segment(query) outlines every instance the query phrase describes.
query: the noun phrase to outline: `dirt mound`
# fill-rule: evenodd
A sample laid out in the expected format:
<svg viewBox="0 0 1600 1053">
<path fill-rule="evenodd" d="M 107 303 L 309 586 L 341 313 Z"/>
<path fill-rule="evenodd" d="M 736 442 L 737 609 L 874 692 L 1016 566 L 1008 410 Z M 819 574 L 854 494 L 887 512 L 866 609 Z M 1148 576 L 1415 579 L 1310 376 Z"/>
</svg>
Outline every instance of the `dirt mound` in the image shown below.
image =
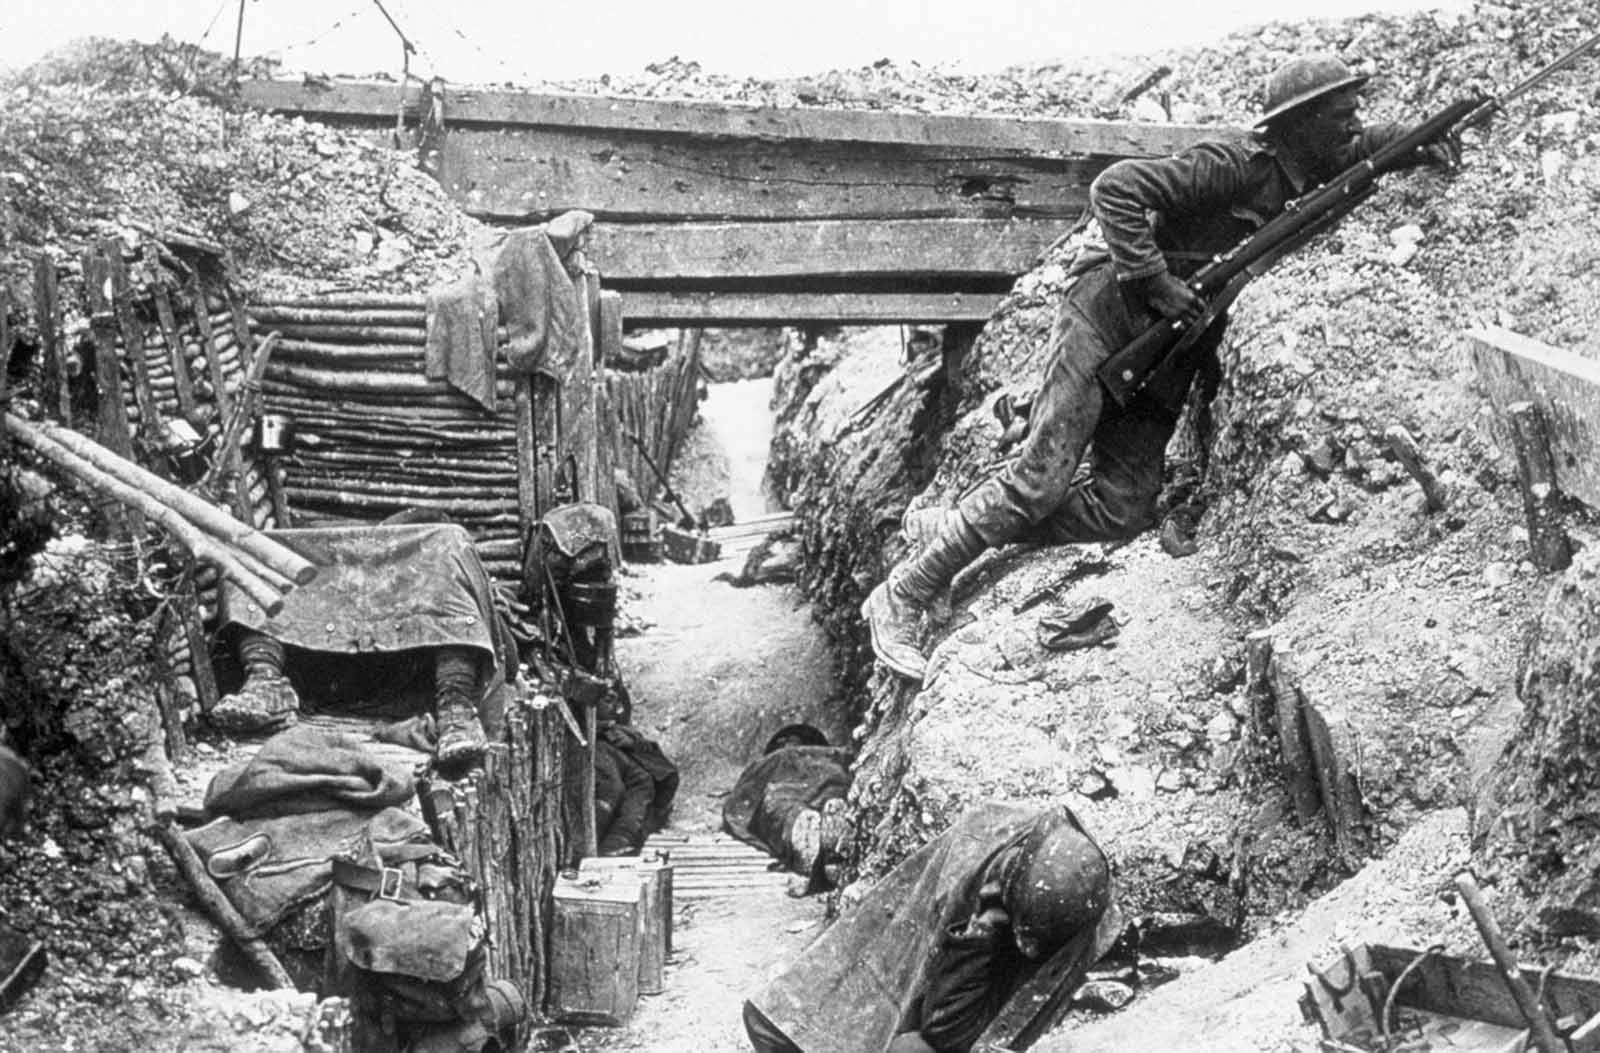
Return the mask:
<svg viewBox="0 0 1600 1053">
<path fill-rule="evenodd" d="M 1135 910 L 1190 912 L 1250 928 L 1327 890 L 1359 866 L 1318 822 L 1300 825 L 1284 792 L 1274 757 L 1248 738 L 1242 655 L 1248 633 L 1267 632 L 1350 759 L 1366 816 L 1358 837 L 1381 854 L 1420 816 L 1467 800 L 1516 720 L 1520 642 L 1552 579 L 1530 565 L 1510 448 L 1474 382 L 1461 330 L 1492 321 L 1592 356 L 1596 273 L 1592 159 L 1600 142 L 1591 68 L 1539 89 L 1487 129 L 1469 133 L 1468 169 L 1451 179 L 1427 171 L 1396 177 L 1349 222 L 1248 291 L 1236 308 L 1224 355 L 1227 377 L 1216 403 L 1199 554 L 1175 563 L 1149 537 L 1115 551 L 1007 550 L 956 581 L 956 618 L 936 630 L 929 680 L 920 694 L 878 674 L 863 725 L 867 735 L 854 800 L 873 836 L 861 845 L 866 872 L 881 871 L 977 797 L 1071 800 L 1119 863 L 1119 889 Z M 803 516 L 811 588 L 848 641 L 863 641 L 849 613 L 900 552 L 893 519 L 903 504 L 948 503 L 995 463 L 1000 427 L 991 410 L 998 395 L 1035 385 L 1068 245 L 1018 282 L 945 389 L 906 379 L 849 435 L 788 429 L 786 475 Z M 1585 4 L 1482 4 L 1470 18 L 1380 18 L 1268 28 L 1189 55 L 1168 83 L 1174 110 L 1247 121 L 1263 75 L 1288 55 L 1329 49 L 1379 72 L 1370 85 L 1372 116 L 1418 118 L 1478 84 L 1506 86 L 1598 28 Z M 1112 648 L 1045 654 L 1034 640 L 1041 607 L 1018 609 L 1039 590 L 1066 604 L 1097 594 L 1114 600 L 1121 631 Z M 1448 491 L 1447 508 L 1433 513 L 1383 437 L 1397 424 L 1412 433 Z M 904 436 L 915 435 L 923 488 L 902 470 L 883 488 L 886 469 L 911 460 Z M 915 425 L 955 398 L 951 425 L 933 437 Z M 842 407 L 859 408 L 873 391 L 864 385 L 839 394 Z M 797 421 L 824 416 L 811 394 Z"/>
<path fill-rule="evenodd" d="M 470 265 L 470 249 L 481 232 L 414 163 L 413 156 L 326 126 L 227 108 L 212 99 L 175 90 L 166 65 L 183 59 L 175 47 L 85 44 L 0 84 L 0 218 L 6 250 L 0 254 L 0 278 L 14 289 L 17 303 L 29 303 L 30 264 L 40 253 L 52 257 L 72 281 L 82 249 L 104 238 L 119 238 L 132 250 L 146 237 L 201 239 L 229 252 L 237 279 L 261 296 L 341 290 L 419 291 L 454 278 Z M 153 279 L 136 268 L 135 280 Z"/>
</svg>

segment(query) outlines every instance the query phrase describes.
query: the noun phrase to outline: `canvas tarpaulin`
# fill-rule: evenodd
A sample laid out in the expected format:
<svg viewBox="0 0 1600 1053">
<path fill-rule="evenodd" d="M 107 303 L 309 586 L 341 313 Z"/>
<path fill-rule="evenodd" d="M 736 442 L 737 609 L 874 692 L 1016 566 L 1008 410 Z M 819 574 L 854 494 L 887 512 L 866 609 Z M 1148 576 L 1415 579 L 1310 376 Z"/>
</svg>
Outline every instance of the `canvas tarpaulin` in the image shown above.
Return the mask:
<svg viewBox="0 0 1600 1053">
<path fill-rule="evenodd" d="M 971 905 L 975 882 L 988 860 L 1028 831 L 1047 810 L 1035 805 L 991 803 L 971 807 L 946 831 L 898 865 L 806 949 L 796 961 L 749 1001 L 806 1053 L 883 1053 L 924 985 L 927 969 L 942 933 Z"/>
</svg>

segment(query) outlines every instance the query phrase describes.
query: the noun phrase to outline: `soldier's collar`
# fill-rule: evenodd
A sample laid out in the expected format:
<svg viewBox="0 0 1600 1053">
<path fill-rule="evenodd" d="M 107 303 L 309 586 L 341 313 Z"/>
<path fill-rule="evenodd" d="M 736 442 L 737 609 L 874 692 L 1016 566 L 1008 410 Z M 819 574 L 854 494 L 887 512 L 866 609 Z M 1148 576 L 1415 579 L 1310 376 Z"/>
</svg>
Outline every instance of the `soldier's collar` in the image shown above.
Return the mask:
<svg viewBox="0 0 1600 1053">
<path fill-rule="evenodd" d="M 1309 184 L 1309 176 L 1290 150 L 1285 149 L 1278 143 L 1268 140 L 1262 140 L 1260 146 L 1263 151 L 1273 157 L 1286 176 L 1296 197 L 1303 194 Z"/>
</svg>

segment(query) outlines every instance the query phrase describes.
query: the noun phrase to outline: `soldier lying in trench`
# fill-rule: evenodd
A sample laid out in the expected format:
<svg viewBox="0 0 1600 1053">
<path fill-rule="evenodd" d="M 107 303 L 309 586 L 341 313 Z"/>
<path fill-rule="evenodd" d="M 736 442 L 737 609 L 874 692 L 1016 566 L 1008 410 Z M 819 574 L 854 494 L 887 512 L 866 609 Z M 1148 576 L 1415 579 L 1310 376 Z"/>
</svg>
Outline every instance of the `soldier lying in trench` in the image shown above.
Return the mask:
<svg viewBox="0 0 1600 1053">
<path fill-rule="evenodd" d="M 436 722 L 436 761 L 444 770 L 472 764 L 486 749 L 486 726 L 496 727 L 502 713 L 507 670 L 517 665 L 516 647 L 493 605 L 490 581 L 464 528 L 449 523 L 393 523 L 377 525 L 272 531 L 269 535 L 318 565 L 318 578 L 288 593 L 282 610 L 271 618 L 246 595 L 225 583 L 221 599 L 221 639 L 232 644 L 246 675 L 241 688 L 219 701 L 209 716 L 217 726 L 235 733 L 267 733 L 295 724 L 302 712 L 387 719 L 431 715 Z"/>
<path fill-rule="evenodd" d="M 819 891 L 829 883 L 824 870 L 837 860 L 850 831 L 843 809 L 851 781 L 849 751 L 829 746 L 824 732 L 804 723 L 784 726 L 768 742 L 761 758 L 743 770 L 723 805 L 723 828 L 738 838 L 764 850 L 806 882 L 795 893 Z"/>
<path fill-rule="evenodd" d="M 744 1004 L 745 1028 L 756 1053 L 968 1053 L 1020 988 L 1057 952 L 1074 955 L 1080 972 L 1107 951 L 1121 925 L 1112 906 L 1109 866 L 1103 853 L 1067 808 L 992 803 L 971 808 L 950 828 L 901 863 L 852 906 L 787 969 Z"/>
</svg>

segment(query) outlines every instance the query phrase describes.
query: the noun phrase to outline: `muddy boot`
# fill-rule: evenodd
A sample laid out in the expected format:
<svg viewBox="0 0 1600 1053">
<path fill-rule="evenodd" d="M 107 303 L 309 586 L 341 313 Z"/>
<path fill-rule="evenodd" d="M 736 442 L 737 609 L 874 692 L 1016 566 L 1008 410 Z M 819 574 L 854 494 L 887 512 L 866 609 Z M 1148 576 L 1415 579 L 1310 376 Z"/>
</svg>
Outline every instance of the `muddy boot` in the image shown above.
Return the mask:
<svg viewBox="0 0 1600 1053">
<path fill-rule="evenodd" d="M 929 546 L 952 517 L 960 515 L 958 511 L 937 506 L 931 506 L 907 511 L 903 516 L 901 529 L 908 546 L 907 559 L 916 558 Z M 953 596 L 950 584 L 945 585 L 928 605 L 926 613 L 931 623 L 941 626 L 949 621 L 953 612 Z"/>
<path fill-rule="evenodd" d="M 790 866 L 799 874 L 808 877 L 816 870 L 821 861 L 823 849 L 822 816 L 818 810 L 807 808 L 797 813 L 791 825 L 788 838 L 791 850 Z"/>
<path fill-rule="evenodd" d="M 247 632 L 240 642 L 237 652 L 246 669 L 246 681 L 238 691 L 219 700 L 210 713 L 210 721 L 220 729 L 233 734 L 252 734 L 277 731 L 298 723 L 299 700 L 292 686 L 283 673 L 284 647 L 277 639 L 261 633 Z"/>
<path fill-rule="evenodd" d="M 926 549 L 893 569 L 887 581 L 876 587 L 862 606 L 862 615 L 869 625 L 874 653 L 883 664 L 898 675 L 920 683 L 927 664 L 921 652 L 919 620 L 942 589 L 947 588 L 957 573 L 971 562 L 986 548 L 982 539 L 959 513 L 948 515 Z"/>
<path fill-rule="evenodd" d="M 438 768 L 448 771 L 466 768 L 480 760 L 487 747 L 487 739 L 474 704 L 477 687 L 477 661 L 471 649 L 445 646 L 438 651 L 435 668 L 435 700 L 439 736 L 435 761 Z"/>
</svg>

